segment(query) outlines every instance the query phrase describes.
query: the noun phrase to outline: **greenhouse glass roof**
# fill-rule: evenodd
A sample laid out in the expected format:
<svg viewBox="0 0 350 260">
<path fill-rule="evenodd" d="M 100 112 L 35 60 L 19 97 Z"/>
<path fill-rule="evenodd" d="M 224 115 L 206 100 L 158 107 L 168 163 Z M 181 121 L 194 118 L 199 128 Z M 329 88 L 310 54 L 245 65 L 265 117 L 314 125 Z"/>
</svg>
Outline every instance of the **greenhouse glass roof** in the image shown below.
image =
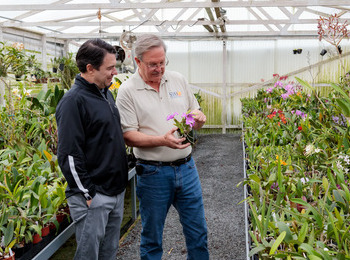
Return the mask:
<svg viewBox="0 0 350 260">
<path fill-rule="evenodd" d="M 0 29 L 3 33 L 12 28 L 37 32 L 45 35 L 49 38 L 79 40 L 95 37 L 118 39 L 124 31 L 138 33 L 150 32 L 161 34 L 163 38 L 192 39 L 245 38 L 270 38 L 293 37 L 305 38 L 317 36 L 317 19 L 321 16 L 326 16 L 337 14 L 340 18 L 340 23 L 350 19 L 350 0 L 344 0 L 262 0 L 166 0 L 61 0 L 18 0 L 14 1 L 0 0 Z"/>
</svg>

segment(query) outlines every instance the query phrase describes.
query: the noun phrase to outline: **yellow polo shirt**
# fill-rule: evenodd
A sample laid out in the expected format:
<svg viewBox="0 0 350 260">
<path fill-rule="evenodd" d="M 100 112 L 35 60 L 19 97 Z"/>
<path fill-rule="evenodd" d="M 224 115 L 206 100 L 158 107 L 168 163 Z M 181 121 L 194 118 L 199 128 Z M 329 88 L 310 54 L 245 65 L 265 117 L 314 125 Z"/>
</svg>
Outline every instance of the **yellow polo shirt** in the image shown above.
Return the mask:
<svg viewBox="0 0 350 260">
<path fill-rule="evenodd" d="M 172 128 L 175 127 L 172 120 L 167 121 L 167 116 L 176 112 L 181 116 L 189 110 L 199 109 L 199 105 L 188 84 L 187 80 L 179 73 L 171 71 L 165 71 L 160 84 L 159 92 L 155 91 L 151 86 L 145 84 L 138 71 L 127 80 L 119 88 L 116 102 L 121 118 L 121 123 L 124 133 L 130 131 L 138 131 L 151 136 L 162 136 Z M 148 148 L 139 148 L 135 147 L 133 150 L 136 158 L 147 160 L 164 161 L 172 161 L 187 157 L 191 152 L 191 146 L 184 149 L 174 149 L 163 146 Z"/>
</svg>

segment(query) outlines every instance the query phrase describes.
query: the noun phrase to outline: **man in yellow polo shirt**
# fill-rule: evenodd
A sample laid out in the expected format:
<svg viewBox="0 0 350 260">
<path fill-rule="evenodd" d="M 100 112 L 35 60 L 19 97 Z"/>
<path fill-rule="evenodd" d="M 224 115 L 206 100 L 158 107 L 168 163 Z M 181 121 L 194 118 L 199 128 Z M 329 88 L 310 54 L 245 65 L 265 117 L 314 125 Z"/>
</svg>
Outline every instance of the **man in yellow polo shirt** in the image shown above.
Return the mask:
<svg viewBox="0 0 350 260">
<path fill-rule="evenodd" d="M 183 144 L 184 138 L 177 138 L 176 130 L 171 121 L 167 121 L 168 116 L 175 113 L 182 114 L 190 110 L 195 115 L 193 129 L 200 129 L 206 121 L 205 115 L 200 111 L 200 107 L 185 78 L 180 73 L 164 70 L 167 64 L 166 47 L 163 41 L 157 36 L 149 33 L 139 36 L 135 44 L 135 60 L 138 66 L 138 70 L 133 76 L 123 83 L 119 89 L 116 103 L 120 112 L 124 138 L 127 145 L 134 147 L 134 153 L 137 160 L 137 193 L 140 203 L 140 211 L 142 222 L 140 253 L 142 260 L 161 260 L 163 251 L 162 246 L 162 234 L 167 213 L 171 205 L 175 207 L 179 214 L 185 237 L 189 260 L 205 260 L 210 258 L 207 246 L 207 227 L 204 212 L 202 192 L 197 170 L 191 155 L 191 143 Z"/>
</svg>

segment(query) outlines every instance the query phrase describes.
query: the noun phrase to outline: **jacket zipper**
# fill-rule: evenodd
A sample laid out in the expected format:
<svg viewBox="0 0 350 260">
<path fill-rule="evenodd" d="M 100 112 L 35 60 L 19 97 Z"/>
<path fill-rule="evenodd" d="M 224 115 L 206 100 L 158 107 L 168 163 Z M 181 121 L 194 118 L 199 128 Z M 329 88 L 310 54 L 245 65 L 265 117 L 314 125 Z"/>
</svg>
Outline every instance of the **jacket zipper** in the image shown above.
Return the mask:
<svg viewBox="0 0 350 260">
<path fill-rule="evenodd" d="M 106 95 L 103 95 L 97 86 L 96 87 L 98 90 L 100 94 L 103 98 L 108 104 L 111 111 L 114 117 L 115 114 L 112 107 L 111 108 L 111 104 L 107 98 L 107 97 L 104 96 Z"/>
</svg>

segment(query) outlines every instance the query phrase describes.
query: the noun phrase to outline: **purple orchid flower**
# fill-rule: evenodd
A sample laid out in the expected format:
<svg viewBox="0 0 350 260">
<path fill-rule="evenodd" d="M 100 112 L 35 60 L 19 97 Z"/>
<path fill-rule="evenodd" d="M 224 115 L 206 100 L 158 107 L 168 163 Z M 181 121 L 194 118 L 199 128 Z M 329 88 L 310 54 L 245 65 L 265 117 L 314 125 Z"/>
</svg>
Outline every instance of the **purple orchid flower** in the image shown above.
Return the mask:
<svg viewBox="0 0 350 260">
<path fill-rule="evenodd" d="M 167 121 L 171 120 L 172 119 L 177 115 L 179 114 L 176 112 L 173 114 L 171 114 L 167 116 Z"/>
<path fill-rule="evenodd" d="M 194 115 L 191 113 L 190 113 L 186 115 L 185 113 L 186 123 L 186 124 L 190 126 L 192 128 L 195 122 Z"/>
</svg>

